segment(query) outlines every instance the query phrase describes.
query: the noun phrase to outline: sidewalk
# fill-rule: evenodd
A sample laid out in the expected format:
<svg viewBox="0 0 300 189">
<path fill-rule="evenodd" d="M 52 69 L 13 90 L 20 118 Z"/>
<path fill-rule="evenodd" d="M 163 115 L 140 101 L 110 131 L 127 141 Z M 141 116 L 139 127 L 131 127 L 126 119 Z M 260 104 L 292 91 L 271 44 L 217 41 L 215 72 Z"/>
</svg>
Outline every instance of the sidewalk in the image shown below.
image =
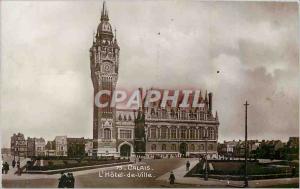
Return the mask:
<svg viewBox="0 0 300 189">
<path fill-rule="evenodd" d="M 44 179 L 56 179 L 60 178 L 60 173 L 56 174 L 50 174 L 52 175 L 46 174 L 28 174 L 24 173 L 20 176 L 13 174 L 2 175 L 2 180 L 25 180 Z M 112 166 L 103 167 L 99 168 L 89 169 L 80 171 L 72 172 L 74 176 L 84 175 L 87 174 L 92 173 L 96 173 L 102 170 L 112 170 L 119 166 L 123 167 L 128 166 L 128 164 L 122 165 L 115 165 L 111 164 Z M 146 163 L 136 163 L 141 165 Z"/>
<path fill-rule="evenodd" d="M 7 162 L 9 165 L 9 170 L 7 174 L 2 175 L 2 179 L 4 177 L 14 176 L 17 170 L 17 165 L 13 168 L 11 164 L 12 164 L 13 157 L 9 156 L 5 156 L 7 157 L 4 157 L 2 161 L 5 162 Z M 21 168 L 26 165 L 27 161 L 28 161 L 31 159 L 29 158 L 20 157 L 20 166 Z M 16 157 L 16 162 L 18 158 L 19 157 Z"/>
<path fill-rule="evenodd" d="M 175 183 L 188 184 L 192 184 L 204 186 L 208 186 L 229 187 L 243 187 L 244 183 L 244 181 L 237 181 L 221 180 L 209 178 L 206 182 L 203 178 L 195 177 L 185 177 L 183 176 L 187 173 L 185 164 L 177 169 L 173 170 L 175 177 L 176 178 Z M 248 181 L 249 187 L 262 187 L 275 185 L 288 184 L 295 183 L 299 183 L 299 178 L 279 178 L 281 179 L 276 179 L 256 180 L 252 180 Z M 170 172 L 167 173 L 157 178 L 156 180 L 159 180 L 169 182 L 169 178 Z M 199 161 L 198 159 L 189 159 L 191 166 L 189 167 L 193 168 Z"/>
<path fill-rule="evenodd" d="M 174 174 L 176 179 L 175 182 L 175 183 L 188 184 L 193 184 L 207 186 L 216 186 L 214 185 L 222 186 L 226 186 L 227 184 L 226 182 L 222 182 L 218 180 L 214 179 L 209 179 L 208 181 L 204 181 L 204 179 L 203 178 L 193 177 L 185 177 L 183 176 L 187 173 L 186 169 L 186 165 L 184 165 L 174 170 L 173 171 Z M 169 180 L 170 172 L 167 173 L 157 178 L 156 180 L 159 180 L 169 182 Z M 190 161 L 190 168 L 192 168 L 200 161 L 197 159 L 186 159 Z"/>
</svg>

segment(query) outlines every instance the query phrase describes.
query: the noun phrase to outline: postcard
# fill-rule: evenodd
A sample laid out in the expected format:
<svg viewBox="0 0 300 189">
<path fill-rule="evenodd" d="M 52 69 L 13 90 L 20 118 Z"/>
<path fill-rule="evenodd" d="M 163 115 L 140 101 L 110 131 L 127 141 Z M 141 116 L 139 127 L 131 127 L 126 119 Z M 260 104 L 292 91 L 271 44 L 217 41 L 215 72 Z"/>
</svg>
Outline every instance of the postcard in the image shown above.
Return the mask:
<svg viewBox="0 0 300 189">
<path fill-rule="evenodd" d="M 109 0 L 55 0 L 35 0 L 13 1 L 3 0 L 1 4 L 0 103 L 2 188 L 174 188 L 233 188 L 238 187 L 261 188 L 299 188 L 299 6 L 297 1 L 206 1 L 137 0 L 133 1 Z"/>
</svg>

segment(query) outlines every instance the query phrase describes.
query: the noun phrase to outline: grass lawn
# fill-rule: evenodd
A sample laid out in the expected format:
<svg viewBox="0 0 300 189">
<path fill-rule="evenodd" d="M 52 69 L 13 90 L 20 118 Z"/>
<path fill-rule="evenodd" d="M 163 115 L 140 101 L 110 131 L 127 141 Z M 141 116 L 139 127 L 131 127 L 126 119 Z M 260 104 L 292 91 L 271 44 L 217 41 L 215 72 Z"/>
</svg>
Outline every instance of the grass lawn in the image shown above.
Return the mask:
<svg viewBox="0 0 300 189">
<path fill-rule="evenodd" d="M 28 167 L 28 170 L 52 170 L 77 167 L 89 166 L 114 163 L 124 162 L 128 162 L 128 160 L 118 159 L 103 159 L 93 160 L 89 159 L 89 160 L 84 159 L 80 161 L 79 161 L 72 159 L 62 159 L 64 160 L 56 159 L 54 159 L 50 160 L 44 160 L 43 162 L 43 166 L 36 165 Z"/>
<path fill-rule="evenodd" d="M 248 162 L 248 174 L 251 175 L 259 175 L 272 174 L 287 173 L 291 173 L 291 168 L 287 166 L 283 166 L 279 167 L 273 166 L 269 164 L 270 165 L 263 165 L 256 162 Z M 212 172 L 215 174 L 225 174 L 236 175 L 240 175 L 244 173 L 244 162 L 212 162 L 212 164 L 215 170 Z"/>
<path fill-rule="evenodd" d="M 267 186 L 264 188 L 299 188 L 299 183 L 295 183 L 293 184 L 283 184 L 279 185 Z"/>
<path fill-rule="evenodd" d="M 257 162 L 248 162 L 248 171 L 249 179 L 267 179 L 272 177 L 276 178 L 291 177 L 292 175 L 292 168 L 285 161 L 281 164 L 277 163 L 272 164 L 261 164 Z M 244 161 L 222 161 L 215 160 L 211 161 L 207 162 L 213 165 L 214 170 L 209 171 L 210 176 L 224 175 L 224 177 L 228 175 L 230 178 L 241 179 L 238 177 L 243 177 L 244 173 Z M 200 162 L 194 167 L 192 169 L 186 176 L 188 177 L 191 176 L 195 176 L 199 175 L 204 174 L 203 166 L 204 162 Z M 300 170 L 296 169 L 296 173 L 298 176 L 299 171 Z"/>
</svg>

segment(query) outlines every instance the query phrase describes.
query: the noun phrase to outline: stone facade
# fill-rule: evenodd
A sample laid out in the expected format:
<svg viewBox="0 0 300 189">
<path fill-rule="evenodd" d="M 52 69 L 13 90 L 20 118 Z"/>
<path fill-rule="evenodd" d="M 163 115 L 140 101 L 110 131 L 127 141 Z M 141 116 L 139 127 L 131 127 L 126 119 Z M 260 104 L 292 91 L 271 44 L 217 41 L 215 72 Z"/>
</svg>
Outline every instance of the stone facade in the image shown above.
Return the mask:
<svg viewBox="0 0 300 189">
<path fill-rule="evenodd" d="M 41 138 L 32 138 L 28 137 L 27 140 L 27 155 L 28 157 L 41 156 L 45 156 L 45 146 L 46 144 L 45 139 Z"/>
<path fill-rule="evenodd" d="M 93 125 L 93 156 L 146 156 L 153 157 L 155 154 L 163 157 L 189 155 L 199 156 L 207 151 L 210 157 L 217 156 L 217 151 L 218 129 L 219 123 L 217 113 L 213 116 L 212 107 L 212 93 L 206 94 L 203 98 L 200 93 L 199 99 L 203 106 L 198 108 L 187 107 L 183 108 L 175 107 L 158 108 L 157 104 L 152 104 L 147 108 L 142 108 L 134 110 L 117 110 L 116 106 L 110 106 L 101 108 L 94 104 Z M 112 33 L 112 28 L 109 22 L 108 12 L 104 2 L 102 10 L 100 22 L 90 50 L 90 59 L 91 77 L 93 84 L 95 101 L 100 100 L 110 102 L 111 98 L 110 95 L 97 96 L 99 91 L 108 90 L 112 95 L 115 90 L 118 78 L 119 62 L 119 55 L 120 49 L 117 42 L 116 35 Z M 142 93 L 142 89 L 140 89 L 140 94 Z"/>
<path fill-rule="evenodd" d="M 48 141 L 45 147 L 45 155 L 48 156 L 56 156 L 56 144 L 55 140 L 53 141 Z"/>
<path fill-rule="evenodd" d="M 35 156 L 45 156 L 45 150 L 46 142 L 44 138 L 35 138 Z"/>
<path fill-rule="evenodd" d="M 67 136 L 56 136 L 55 139 L 55 148 L 56 150 L 55 149 L 56 156 L 67 156 Z"/>
<path fill-rule="evenodd" d="M 85 139 L 85 155 L 88 156 L 92 156 L 93 150 L 93 140 L 91 139 Z"/>
<path fill-rule="evenodd" d="M 26 157 L 27 155 L 27 141 L 25 139 L 24 135 L 20 133 L 16 134 L 12 134 L 14 135 L 11 137 L 11 152 L 12 156 Z"/>
<path fill-rule="evenodd" d="M 217 157 L 217 152 L 218 130 L 219 122 L 217 112 L 213 116 L 212 109 L 212 93 L 207 94 L 207 92 L 203 98 L 200 92 L 199 102 L 203 104 L 203 106 L 198 108 L 194 108 L 190 106 L 182 108 L 178 106 L 174 108 L 168 106 L 164 108 L 161 108 L 160 104 L 154 104 L 144 110 L 145 118 L 146 146 L 146 151 L 149 156 L 158 155 L 165 157 L 170 156 L 199 156 L 207 152 L 210 157 Z M 184 98 L 180 94 L 179 99 Z"/>
<path fill-rule="evenodd" d="M 119 59 L 119 51 L 120 49 L 117 43 L 116 35 L 113 34 L 111 26 L 109 22 L 108 12 L 104 2 L 102 11 L 100 22 L 98 26 L 96 35 L 94 37 L 92 46 L 90 49 L 90 60 L 91 76 L 94 88 L 94 92 L 95 98 L 99 91 L 104 90 L 110 91 L 111 95 L 115 89 L 118 77 Z M 94 155 L 103 156 L 111 155 L 118 156 L 117 147 L 117 129 L 115 121 L 116 110 L 115 106 L 108 106 L 104 108 L 100 108 L 94 105 L 93 122 L 93 135 L 94 143 L 93 145 L 95 150 Z M 106 95 L 102 100 L 109 101 L 110 97 Z"/>
<path fill-rule="evenodd" d="M 28 137 L 27 140 L 27 156 L 30 157 L 34 157 L 35 155 L 35 138 L 32 138 Z"/>
</svg>

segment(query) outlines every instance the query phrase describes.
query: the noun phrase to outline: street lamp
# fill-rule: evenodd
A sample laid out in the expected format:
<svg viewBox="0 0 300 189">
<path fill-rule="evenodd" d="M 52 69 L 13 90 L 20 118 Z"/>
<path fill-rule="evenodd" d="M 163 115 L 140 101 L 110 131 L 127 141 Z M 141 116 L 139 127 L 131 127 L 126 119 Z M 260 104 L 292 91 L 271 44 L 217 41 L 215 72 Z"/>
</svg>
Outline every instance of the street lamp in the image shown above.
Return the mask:
<svg viewBox="0 0 300 189">
<path fill-rule="evenodd" d="M 207 152 L 208 154 L 207 149 L 207 145 L 208 135 L 207 131 L 208 131 L 207 127 L 205 127 L 204 135 L 205 143 L 205 173 L 204 180 L 207 181 L 208 179 L 208 166 L 207 157 L 208 155 Z"/>
<path fill-rule="evenodd" d="M 244 105 L 245 107 L 245 166 L 244 181 L 244 187 L 248 187 L 248 167 L 247 163 L 248 155 L 248 149 L 247 134 L 248 136 L 247 129 L 247 109 L 249 105 L 247 101 L 246 102 Z"/>
</svg>

